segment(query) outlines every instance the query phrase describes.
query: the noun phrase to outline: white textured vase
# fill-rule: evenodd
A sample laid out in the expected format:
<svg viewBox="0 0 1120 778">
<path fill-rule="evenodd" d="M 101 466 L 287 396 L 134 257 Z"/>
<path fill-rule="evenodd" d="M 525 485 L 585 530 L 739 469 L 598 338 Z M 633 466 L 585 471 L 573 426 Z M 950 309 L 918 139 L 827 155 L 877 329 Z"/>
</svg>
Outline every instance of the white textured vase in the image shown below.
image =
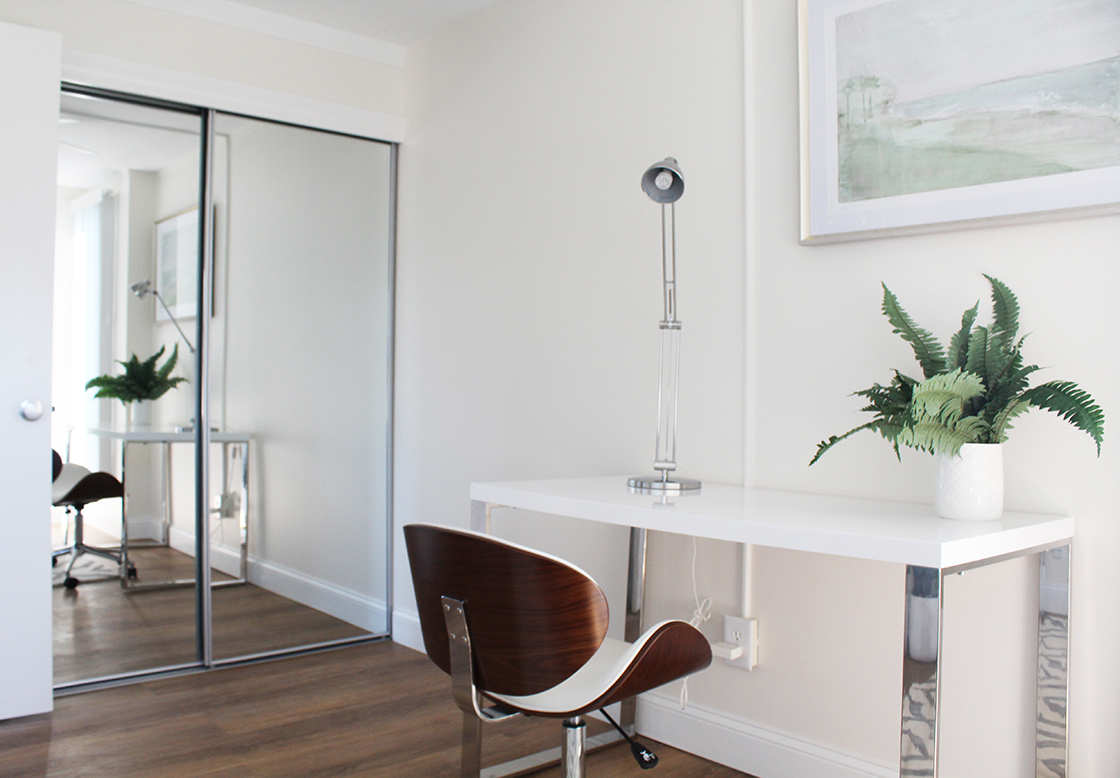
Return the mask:
<svg viewBox="0 0 1120 778">
<path fill-rule="evenodd" d="M 139 430 L 150 429 L 152 425 L 152 410 L 153 402 L 149 400 L 141 400 L 132 402 L 127 404 L 128 414 L 128 426 L 129 430 Z"/>
<path fill-rule="evenodd" d="M 957 455 L 938 455 L 938 471 L 935 492 L 935 507 L 937 514 L 943 518 L 965 520 L 992 520 L 1000 518 L 1003 511 L 1003 453 L 1002 444 L 964 444 Z"/>
</svg>

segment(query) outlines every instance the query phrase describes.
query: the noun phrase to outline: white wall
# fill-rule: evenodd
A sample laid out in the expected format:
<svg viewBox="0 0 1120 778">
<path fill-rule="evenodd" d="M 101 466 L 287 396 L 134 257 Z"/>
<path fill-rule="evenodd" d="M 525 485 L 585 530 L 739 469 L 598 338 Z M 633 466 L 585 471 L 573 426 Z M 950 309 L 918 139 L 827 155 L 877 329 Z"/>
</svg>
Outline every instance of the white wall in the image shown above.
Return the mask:
<svg viewBox="0 0 1120 778">
<path fill-rule="evenodd" d="M 987 272 L 1006 282 L 1019 297 L 1027 360 L 1047 367 L 1038 380 L 1074 379 L 1114 415 L 1120 404 L 1120 371 L 1108 356 L 1116 351 L 1118 335 L 1116 247 L 1120 244 L 1120 217 L 1110 216 L 823 246 L 798 246 L 798 119 L 796 3 L 755 1 L 750 6 L 752 32 L 747 47 L 754 76 L 748 87 L 748 115 L 753 123 L 748 172 L 749 226 L 748 461 L 750 482 L 758 486 L 929 502 L 932 498 L 932 458 L 906 451 L 899 464 L 887 444 L 871 435 L 848 440 L 810 470 L 805 466 L 818 440 L 856 425 L 860 403 L 846 394 L 889 378 L 889 368 L 913 366 L 913 358 L 879 312 L 882 281 L 892 289 L 917 321 L 947 339 L 963 311 L 979 299 L 988 304 Z M 1051 415 L 1035 411 L 1018 420 L 1005 451 L 1007 508 L 1076 516 L 1071 625 L 1070 775 L 1109 777 L 1120 762 L 1120 745 L 1110 733 L 1120 721 L 1116 656 L 1120 640 L 1112 614 L 1118 607 L 1116 557 L 1120 533 L 1115 521 L 1118 483 L 1115 440 L 1107 441 L 1099 460 L 1089 438 Z M 1008 726 L 997 698 L 1022 694 L 1031 673 L 997 683 L 989 669 L 1026 661 L 973 630 L 983 617 L 978 608 L 967 608 L 946 626 L 946 662 L 978 661 L 979 668 L 945 690 L 944 775 L 1027 775 L 1015 759 L 991 765 L 989 752 L 1019 754 L 1030 732 Z M 954 581 L 979 599 L 999 598 L 1018 609 L 1028 570 L 1010 565 Z M 886 617 L 898 605 L 885 599 L 868 605 Z M 950 697 L 969 699 L 967 714 Z M 948 598 L 956 606 L 958 593 L 950 588 Z"/>
<path fill-rule="evenodd" d="M 694 2 L 506 2 L 449 28 L 409 50 L 408 70 L 409 136 L 401 151 L 398 281 L 396 523 L 429 522 L 467 526 L 471 481 L 653 472 L 661 285 L 660 208 L 641 192 L 640 178 L 649 165 L 671 154 L 683 167 L 687 189 L 676 207 L 680 317 L 683 323 L 678 460 L 682 474 L 712 482 L 741 483 L 743 470 L 744 312 L 742 11 L 738 0 Z M 620 613 L 626 534 L 613 529 L 552 517 L 514 517 L 497 515 L 498 532 L 569 557 L 605 583 L 615 615 Z M 677 564 L 692 548 L 681 535 L 653 539 L 653 609 L 688 618 L 693 606 L 688 581 L 660 564 Z M 737 549 L 702 543 L 700 587 L 722 607 L 738 609 Z M 415 607 L 403 543 L 395 548 L 395 636 L 407 642 L 414 629 Z"/>
<path fill-rule="evenodd" d="M 795 490 L 932 502 L 932 458 L 907 452 L 899 464 L 888 446 L 872 436 L 850 439 L 811 470 L 806 466 L 819 440 L 859 424 L 854 392 L 913 360 L 879 312 L 880 280 L 889 284 L 920 323 L 948 337 L 965 308 L 988 295 L 983 271 L 1005 280 L 1020 297 L 1030 360 L 1055 367 L 1041 376 L 1077 380 L 1108 409 L 1117 407 L 1116 370 L 1104 356 L 1115 351 L 1115 256 L 1120 219 L 1105 217 L 814 247 L 798 245 L 799 170 L 796 2 L 746 2 L 747 84 L 743 83 L 743 8 L 738 2 L 569 2 L 506 2 L 443 31 L 410 50 L 406 107 L 411 133 L 401 153 L 396 522 L 431 521 L 466 526 L 470 481 L 642 472 L 651 456 L 659 288 L 657 210 L 637 188 L 644 167 L 668 153 L 680 159 L 688 185 L 677 210 L 683 346 L 680 457 L 683 473 L 707 481 Z M 900 567 L 756 549 L 754 609 L 762 624 L 762 665 L 752 674 L 716 665 L 690 682 L 693 708 L 776 742 L 783 737 L 862 776 L 897 771 L 903 572 Z M 1019 420 L 1006 453 L 1008 509 L 1075 514 L 1079 523 L 1074 575 L 1071 771 L 1105 777 L 1120 758 L 1108 731 L 1120 721 L 1113 656 L 1120 636 L 1105 615 L 1116 606 L 1113 454 L 1108 444 L 1098 461 L 1088 437 L 1039 412 Z M 1033 625 L 1035 570 L 1020 561 L 949 581 L 942 773 L 957 776 L 1032 775 Z M 690 544 L 674 536 L 659 536 L 651 547 L 651 616 L 691 615 Z M 545 547 L 572 547 L 591 571 L 618 563 L 618 539 L 564 521 L 533 518 L 518 538 Z M 740 569 L 736 549 L 701 542 L 698 587 L 723 612 L 737 608 Z M 413 604 L 403 544 L 396 548 L 397 634 L 407 640 Z M 743 174 L 744 92 L 751 139 Z M 742 190 L 748 201 L 745 244 Z M 579 531 L 583 547 L 563 535 Z"/>
<path fill-rule="evenodd" d="M 679 315 L 683 322 L 679 461 L 683 474 L 723 482 L 739 482 L 742 471 L 743 322 L 741 18 L 738 2 L 503 3 L 410 49 L 408 103 L 410 134 L 401 151 L 398 285 L 396 523 L 423 521 L 467 525 L 470 481 L 653 472 L 659 320 L 661 316 L 660 211 L 639 189 L 646 167 L 672 154 L 683 166 L 687 191 L 677 205 Z M 554 519 L 552 536 L 579 531 L 577 562 L 592 572 L 613 566 L 621 552 L 617 538 L 603 528 L 569 526 Z M 405 614 L 415 609 L 402 542 L 396 545 L 396 604 Z"/>
</svg>

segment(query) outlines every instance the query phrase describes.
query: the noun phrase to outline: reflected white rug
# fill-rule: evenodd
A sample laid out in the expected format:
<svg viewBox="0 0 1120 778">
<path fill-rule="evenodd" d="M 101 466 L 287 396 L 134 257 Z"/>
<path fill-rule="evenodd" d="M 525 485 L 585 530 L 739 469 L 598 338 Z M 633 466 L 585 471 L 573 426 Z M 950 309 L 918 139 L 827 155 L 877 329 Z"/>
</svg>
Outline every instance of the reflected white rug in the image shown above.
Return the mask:
<svg viewBox="0 0 1120 778">
<path fill-rule="evenodd" d="M 1068 634 L 1067 617 L 1046 613 L 1040 622 L 1040 647 L 1039 678 L 1040 698 L 1038 704 L 1036 729 L 1038 761 L 1037 776 L 1041 778 L 1066 778 L 1065 751 L 1067 716 L 1067 672 Z"/>
<path fill-rule="evenodd" d="M 1037 709 L 1036 736 L 1037 778 L 1066 778 L 1066 729 L 1067 617 L 1047 613 L 1041 618 L 1038 678 L 1040 692 Z M 931 681 L 912 685 L 904 699 L 901 778 L 923 778 L 933 775 L 933 744 L 935 697 L 935 682 Z"/>
<path fill-rule="evenodd" d="M 80 555 L 74 566 L 71 574 L 84 584 L 107 579 L 116 579 L 119 574 L 119 567 L 117 563 L 89 553 Z M 62 586 L 70 560 L 68 555 L 58 557 L 57 563 L 52 569 L 52 586 Z"/>
</svg>

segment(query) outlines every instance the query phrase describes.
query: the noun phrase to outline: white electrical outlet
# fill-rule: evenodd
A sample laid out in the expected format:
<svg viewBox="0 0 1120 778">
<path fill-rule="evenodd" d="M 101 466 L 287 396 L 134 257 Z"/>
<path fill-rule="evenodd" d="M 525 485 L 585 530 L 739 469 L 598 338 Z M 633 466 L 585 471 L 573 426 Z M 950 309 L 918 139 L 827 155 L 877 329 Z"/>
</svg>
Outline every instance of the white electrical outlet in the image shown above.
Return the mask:
<svg viewBox="0 0 1120 778">
<path fill-rule="evenodd" d="M 724 643 L 742 647 L 742 655 L 735 659 L 723 659 L 728 664 L 750 670 L 758 664 L 758 620 L 738 617 L 727 615 L 724 621 Z"/>
</svg>

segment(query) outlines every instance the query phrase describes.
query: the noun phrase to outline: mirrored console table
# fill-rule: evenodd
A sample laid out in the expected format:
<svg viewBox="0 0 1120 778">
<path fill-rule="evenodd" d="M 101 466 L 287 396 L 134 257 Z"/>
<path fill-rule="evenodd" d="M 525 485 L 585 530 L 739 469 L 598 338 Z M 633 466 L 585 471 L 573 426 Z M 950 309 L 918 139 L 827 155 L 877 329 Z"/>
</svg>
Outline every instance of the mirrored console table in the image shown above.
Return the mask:
<svg viewBox="0 0 1120 778">
<path fill-rule="evenodd" d="M 941 635 L 945 576 L 1023 556 L 1038 555 L 1040 567 L 1036 750 L 1036 777 L 1064 776 L 1067 757 L 1067 659 L 1071 538 L 1075 532 L 1073 518 L 1008 512 L 996 521 L 969 522 L 938 519 L 929 505 L 845 498 L 755 489 L 705 483 L 700 493 L 672 496 L 633 493 L 624 477 L 593 478 L 471 484 L 472 529 L 488 533 L 491 508 L 509 507 L 630 527 L 627 639 L 632 641 L 640 632 L 642 594 L 644 583 L 646 532 L 652 530 L 769 547 L 896 563 L 906 565 L 905 623 L 900 740 L 900 777 L 938 775 L 939 695 L 942 664 Z"/>
<path fill-rule="evenodd" d="M 249 468 L 249 452 L 250 436 L 246 433 L 211 430 L 210 443 L 222 445 L 222 463 L 221 502 L 220 507 L 211 507 L 211 513 L 223 518 L 236 518 L 238 527 L 238 576 L 228 579 L 212 581 L 212 587 L 246 584 L 247 578 Z M 156 545 L 169 546 L 172 521 L 172 444 L 195 444 L 196 436 L 193 431 L 146 429 L 125 430 L 93 428 L 87 431 L 91 434 L 121 442 L 121 480 L 125 487 L 124 508 L 122 526 L 122 569 L 129 569 L 128 550 L 140 546 L 128 538 L 128 487 L 127 449 L 130 444 L 159 445 L 161 449 L 161 533 Z M 131 590 L 158 589 L 173 587 L 194 586 L 194 578 L 151 582 L 139 582 L 129 579 L 121 581 L 124 588 Z"/>
</svg>

